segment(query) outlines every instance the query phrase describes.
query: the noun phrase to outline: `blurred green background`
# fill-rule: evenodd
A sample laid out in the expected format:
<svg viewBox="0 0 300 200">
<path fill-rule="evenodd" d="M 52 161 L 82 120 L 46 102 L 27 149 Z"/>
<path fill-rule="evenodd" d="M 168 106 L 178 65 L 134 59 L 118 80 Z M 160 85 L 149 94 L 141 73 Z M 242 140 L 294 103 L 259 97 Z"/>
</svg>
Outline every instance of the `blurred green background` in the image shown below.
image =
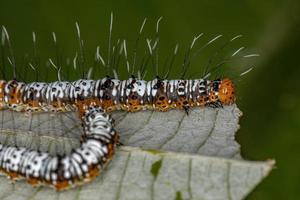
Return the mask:
<svg viewBox="0 0 300 200">
<path fill-rule="evenodd" d="M 236 81 L 238 89 L 238 105 L 244 114 L 240 121 L 241 127 L 238 133 L 237 138 L 242 147 L 243 156 L 247 159 L 256 160 L 276 159 L 277 163 L 270 176 L 251 193 L 248 199 L 299 199 L 300 179 L 300 88 L 300 67 L 299 63 L 300 47 L 300 2 L 296 0 L 246 0 L 236 1 L 232 0 L 214 1 L 205 0 L 181 1 L 161 0 L 147 1 L 130 0 L 124 1 L 77 1 L 73 0 L 63 1 L 6 1 L 0 0 L 0 24 L 6 27 L 9 33 L 18 70 L 21 75 L 27 71 L 29 77 L 33 77 L 34 72 L 28 67 L 28 62 L 40 63 L 39 70 L 41 77 L 45 77 L 46 71 L 43 65 L 50 58 L 58 62 L 69 58 L 73 59 L 78 48 L 78 42 L 76 36 L 75 21 L 79 23 L 82 37 L 85 43 L 84 47 L 87 66 L 93 62 L 96 46 L 100 44 L 101 51 L 106 58 L 107 48 L 110 12 L 114 11 L 113 42 L 119 37 L 127 39 L 128 51 L 132 51 L 139 28 L 144 18 L 148 18 L 144 32 L 147 38 L 154 34 L 156 21 L 159 17 L 163 16 L 160 26 L 160 47 L 159 58 L 164 58 L 172 52 L 176 43 L 179 42 L 179 51 L 171 77 L 175 77 L 180 73 L 183 54 L 194 36 L 200 33 L 206 33 L 199 41 L 198 47 L 204 44 L 219 33 L 225 36 L 206 50 L 194 59 L 188 72 L 191 77 L 199 77 L 203 68 L 213 53 L 225 41 L 239 34 L 244 36 L 223 52 L 231 53 L 239 47 L 244 46 L 248 48 L 250 53 L 260 53 L 260 57 L 251 61 L 236 61 L 226 66 L 227 72 L 218 72 L 236 75 L 252 65 L 256 66 L 250 73 Z M 32 30 L 37 34 L 37 58 L 33 59 Z M 58 46 L 54 46 L 51 32 L 56 32 Z M 67 74 L 72 77 L 72 68 Z M 142 52 L 147 48 L 137 49 Z M 126 78 L 124 69 L 121 73 Z M 96 77 L 101 77 L 100 72 Z M 12 68 L 5 64 L 6 68 Z M 8 74 L 10 70 L 6 69 Z"/>
</svg>

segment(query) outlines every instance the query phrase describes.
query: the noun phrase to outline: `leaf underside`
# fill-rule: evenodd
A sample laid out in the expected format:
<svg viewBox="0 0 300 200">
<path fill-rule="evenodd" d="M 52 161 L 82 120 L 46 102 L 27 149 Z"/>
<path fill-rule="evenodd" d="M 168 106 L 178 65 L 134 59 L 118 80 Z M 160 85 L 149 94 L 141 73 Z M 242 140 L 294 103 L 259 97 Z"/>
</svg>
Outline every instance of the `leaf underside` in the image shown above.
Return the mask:
<svg viewBox="0 0 300 200">
<path fill-rule="evenodd" d="M 235 104 L 220 109 L 206 108 L 197 108 L 191 109 L 188 115 L 183 111 L 175 110 L 164 112 L 143 111 L 136 113 L 114 112 L 112 115 L 115 120 L 115 127 L 121 138 L 122 146 L 118 148 L 116 155 L 108 166 L 96 180 L 85 185 L 62 192 L 56 192 L 52 189 L 45 187 L 33 188 L 23 180 L 11 185 L 5 177 L 0 177 L 0 199 L 90 199 L 227 199 L 243 199 L 272 169 L 275 161 L 256 162 L 242 160 L 240 153 L 240 146 L 235 140 L 235 134 L 239 127 L 238 123 L 241 112 Z M 79 120 L 75 113 L 52 114 L 44 113 L 27 116 L 23 113 L 19 113 L 8 111 L 0 111 L 0 141 L 9 144 L 17 144 L 35 149 L 46 150 L 53 154 L 70 152 L 71 148 L 79 145 L 79 141 L 82 130 Z"/>
</svg>

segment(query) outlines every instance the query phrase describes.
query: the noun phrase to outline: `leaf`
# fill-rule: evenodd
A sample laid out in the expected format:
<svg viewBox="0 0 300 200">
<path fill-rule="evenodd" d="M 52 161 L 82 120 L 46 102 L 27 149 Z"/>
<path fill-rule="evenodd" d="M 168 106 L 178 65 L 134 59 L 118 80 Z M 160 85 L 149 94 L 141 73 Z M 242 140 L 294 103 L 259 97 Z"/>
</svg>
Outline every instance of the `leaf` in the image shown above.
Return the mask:
<svg viewBox="0 0 300 200">
<path fill-rule="evenodd" d="M 159 112 L 145 111 L 136 113 L 114 112 L 115 126 L 121 137 L 121 142 L 125 145 L 119 148 L 113 160 L 96 180 L 88 184 L 66 191 L 57 193 L 52 189 L 45 187 L 33 188 L 23 180 L 10 185 L 5 177 L 0 177 L 0 199 L 80 199 L 210 199 L 243 199 L 272 169 L 274 161 L 257 162 L 241 160 L 239 144 L 234 140 L 235 134 L 239 127 L 238 122 L 241 113 L 237 107 L 233 106 L 226 106 L 222 109 L 200 108 L 191 109 L 188 116 L 183 111 L 173 110 L 163 113 Z M 1 141 L 5 141 L 9 144 L 15 144 L 48 150 L 53 153 L 67 152 L 74 146 L 78 146 L 81 130 L 79 121 L 74 113 L 56 114 L 45 113 L 24 117 L 24 113 L 17 113 L 3 110 L 0 114 L 2 121 Z"/>
<path fill-rule="evenodd" d="M 197 109 L 191 109 L 187 116 L 185 112 L 176 110 L 171 110 L 167 112 L 155 112 L 151 111 L 138 113 L 126 113 L 120 116 L 120 113 L 112 114 L 116 120 L 116 128 L 119 132 L 121 136 L 121 142 L 126 145 L 145 148 L 179 152 L 196 153 L 204 155 L 225 157 L 228 158 L 241 158 L 240 153 L 240 145 L 234 140 L 235 136 L 235 132 L 239 129 L 238 120 L 241 115 L 241 111 L 235 106 L 226 106 L 222 109 L 205 108 Z"/>
</svg>

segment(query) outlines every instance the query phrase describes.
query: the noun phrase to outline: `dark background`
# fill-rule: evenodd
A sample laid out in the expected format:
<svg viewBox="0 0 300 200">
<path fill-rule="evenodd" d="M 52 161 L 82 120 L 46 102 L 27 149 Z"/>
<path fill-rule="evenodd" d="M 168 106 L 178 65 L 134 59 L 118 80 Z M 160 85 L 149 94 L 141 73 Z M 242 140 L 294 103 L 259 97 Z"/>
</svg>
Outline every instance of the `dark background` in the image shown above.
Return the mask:
<svg viewBox="0 0 300 200">
<path fill-rule="evenodd" d="M 248 48 L 248 53 L 259 53 L 260 57 L 247 62 L 243 59 L 230 63 L 221 68 L 216 74 L 233 77 L 238 89 L 238 105 L 244 114 L 240 121 L 241 127 L 237 135 L 238 142 L 241 144 L 243 157 L 250 160 L 266 160 L 271 158 L 276 159 L 276 167 L 268 178 L 254 190 L 248 198 L 253 199 L 298 199 L 300 186 L 300 161 L 299 157 L 300 135 L 300 76 L 299 54 L 300 42 L 300 4 L 298 0 L 246 0 L 236 1 L 232 0 L 214 1 L 207 0 L 179 1 L 170 0 L 140 1 L 136 0 L 124 1 L 76 1 L 72 0 L 64 1 L 6 1 L 0 0 L 0 24 L 5 26 L 9 33 L 19 75 L 28 79 L 34 79 L 36 73 L 28 67 L 28 62 L 34 63 L 39 72 L 39 79 L 55 79 L 54 69 L 46 69 L 46 61 L 50 58 L 65 70 L 66 77 L 71 79 L 75 77 L 73 69 L 64 64 L 67 58 L 73 59 L 78 48 L 78 42 L 76 36 L 75 21 L 79 23 L 85 51 L 86 66 L 92 65 L 96 47 L 100 44 L 101 51 L 106 59 L 110 13 L 114 12 L 113 42 L 117 41 L 117 37 L 126 38 L 128 46 L 128 52 L 132 51 L 139 28 L 144 18 L 148 18 L 144 31 L 146 37 L 154 35 L 156 21 L 159 17 L 163 16 L 160 26 L 159 67 L 163 62 L 164 58 L 172 51 L 176 43 L 179 42 L 179 51 L 170 78 L 176 78 L 180 74 L 182 59 L 187 47 L 196 34 L 205 33 L 199 42 L 198 47 L 202 46 L 212 38 L 219 34 L 224 36 L 202 52 L 193 61 L 188 71 L 188 77 L 196 78 L 201 76 L 202 69 L 214 53 L 227 40 L 239 34 L 244 36 L 230 45 L 215 57 L 222 58 L 221 53 L 230 54 L 239 47 L 244 46 Z M 37 54 L 33 54 L 32 31 L 37 34 Z M 252 72 L 241 78 L 237 78 L 238 74 L 246 70 L 250 66 L 255 66 Z M 5 61 L 5 73 L 7 78 L 11 73 L 11 66 Z M 58 45 L 54 45 L 51 34 L 54 30 L 56 34 Z M 105 74 L 98 71 L 93 77 L 99 78 Z M 126 78 L 126 70 L 120 70 L 121 77 Z M 138 51 L 145 52 L 145 43 Z M 10 56 L 9 49 L 6 43 L 6 53 Z M 153 77 L 149 68 L 148 77 Z M 119 67 L 124 69 L 124 65 Z"/>
</svg>

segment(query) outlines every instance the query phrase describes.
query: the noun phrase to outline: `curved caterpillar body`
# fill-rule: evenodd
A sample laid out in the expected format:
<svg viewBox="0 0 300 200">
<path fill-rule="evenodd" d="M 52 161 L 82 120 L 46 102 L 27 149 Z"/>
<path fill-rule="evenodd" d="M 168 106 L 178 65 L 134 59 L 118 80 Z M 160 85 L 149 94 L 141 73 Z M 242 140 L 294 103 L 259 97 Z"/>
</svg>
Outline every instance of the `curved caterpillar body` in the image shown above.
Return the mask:
<svg viewBox="0 0 300 200">
<path fill-rule="evenodd" d="M 151 81 L 138 80 L 134 77 L 127 80 L 120 80 L 107 77 L 99 80 L 86 80 L 82 79 L 72 82 L 60 81 L 49 83 L 35 82 L 27 84 L 13 80 L 7 82 L 0 79 L 0 109 L 10 109 L 15 111 L 34 112 L 42 111 L 53 112 L 62 112 L 74 110 L 78 110 L 84 131 L 81 144 L 79 148 L 73 150 L 69 155 L 63 156 L 52 156 L 45 152 L 40 152 L 20 147 L 7 146 L 0 143 L 0 167 L 1 171 L 7 174 L 11 179 L 26 178 L 31 185 L 44 184 L 52 186 L 59 190 L 66 189 L 91 180 L 97 176 L 101 170 L 113 156 L 118 139 L 118 135 L 113 127 L 112 120 L 108 112 L 115 110 L 124 110 L 130 112 L 148 109 L 160 111 L 166 111 L 173 108 L 183 109 L 187 111 L 191 107 L 201 107 L 205 106 L 218 107 L 225 105 L 229 105 L 235 102 L 234 86 L 231 80 L 227 79 L 219 79 L 211 81 L 205 79 L 191 80 L 162 80 L 158 78 Z"/>
<path fill-rule="evenodd" d="M 103 110 L 96 106 L 90 106 L 85 112 L 83 118 L 84 135 L 80 147 L 73 150 L 69 155 L 63 156 L 52 156 L 45 152 L 41 152 L 20 147 L 0 145 L 0 159 L 1 171 L 5 172 L 12 180 L 16 180 L 22 177 L 26 178 L 28 182 L 34 186 L 41 183 L 53 186 L 58 190 L 66 189 L 70 186 L 78 185 L 84 182 L 89 181 L 96 177 L 100 171 L 112 157 L 114 151 L 114 147 L 118 136 L 112 126 L 112 120 Z"/>
</svg>

